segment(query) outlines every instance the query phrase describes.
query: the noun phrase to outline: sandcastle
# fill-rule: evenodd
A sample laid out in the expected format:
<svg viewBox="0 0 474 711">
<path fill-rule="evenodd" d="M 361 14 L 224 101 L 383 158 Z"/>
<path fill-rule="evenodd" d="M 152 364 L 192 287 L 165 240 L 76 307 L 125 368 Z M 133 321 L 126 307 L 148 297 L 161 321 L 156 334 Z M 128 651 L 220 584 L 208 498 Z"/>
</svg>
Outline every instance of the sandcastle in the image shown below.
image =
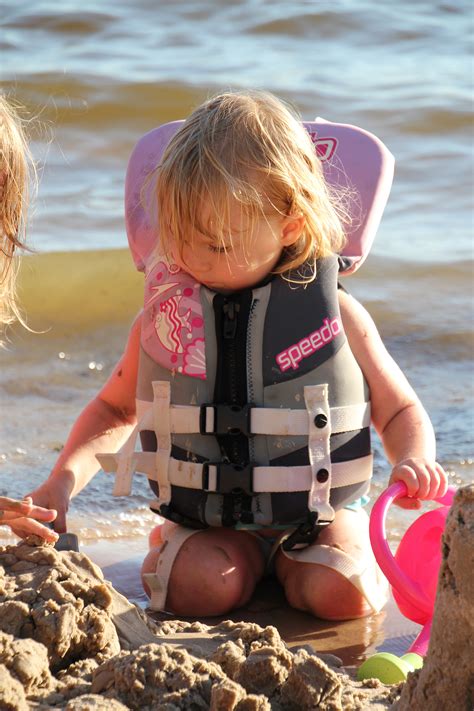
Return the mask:
<svg viewBox="0 0 474 711">
<path fill-rule="evenodd" d="M 474 484 L 463 488 L 458 491 L 447 521 L 443 539 L 442 559 L 429 648 L 423 668 L 409 675 L 399 700 L 393 711 L 439 711 L 440 707 L 448 711 L 472 711 L 474 705 Z"/>
<path fill-rule="evenodd" d="M 32 537 L 20 545 L 0 547 L 0 709 L 7 711 L 59 709 L 70 711 L 210 709 L 214 711 L 288 711 L 322 709 L 327 711 L 395 708 L 399 711 L 440 709 L 470 709 L 473 676 L 468 664 L 474 657 L 472 611 L 474 596 L 474 486 L 462 489 L 456 497 L 445 534 L 440 584 L 429 654 L 423 670 L 410 676 L 405 686 L 388 687 L 374 680 L 362 683 L 305 647 L 289 650 L 274 627 L 263 628 L 253 623 L 224 622 L 214 627 L 174 620 L 157 624 L 115 590 L 103 577 L 101 570 L 83 553 L 60 552 Z"/>
</svg>

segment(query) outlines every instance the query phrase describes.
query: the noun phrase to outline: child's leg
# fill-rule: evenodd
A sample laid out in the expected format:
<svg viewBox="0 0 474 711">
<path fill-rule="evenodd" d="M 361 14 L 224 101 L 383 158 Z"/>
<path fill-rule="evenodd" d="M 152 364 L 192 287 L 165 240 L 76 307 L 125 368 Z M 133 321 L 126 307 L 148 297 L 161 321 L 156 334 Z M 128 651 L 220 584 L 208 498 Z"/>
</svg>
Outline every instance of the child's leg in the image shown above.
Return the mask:
<svg viewBox="0 0 474 711">
<path fill-rule="evenodd" d="M 145 591 L 150 595 L 149 583 L 153 584 L 153 578 L 147 575 L 155 573 L 162 552 L 164 561 L 170 567 L 165 609 L 184 616 L 210 616 L 223 614 L 246 603 L 252 595 L 256 584 L 263 574 L 265 562 L 260 546 L 257 540 L 249 534 L 229 529 L 215 528 L 192 532 L 180 526 L 173 526 L 166 522 L 164 538 L 168 539 L 165 544 L 159 545 L 160 532 L 154 530 L 150 536 L 151 544 L 155 543 L 155 547 L 151 548 L 142 565 L 142 578 Z M 176 557 L 168 561 L 164 560 L 173 545 L 173 540 L 178 542 Z M 169 546 L 168 552 L 164 546 Z"/>
<path fill-rule="evenodd" d="M 321 532 L 316 542 L 308 548 L 289 552 L 279 550 L 275 563 L 277 576 L 284 587 L 289 604 L 298 609 L 310 612 L 317 617 L 330 620 L 343 620 L 366 616 L 380 609 L 386 601 L 387 591 L 387 583 L 376 563 L 371 549 L 368 531 L 368 517 L 364 510 L 355 511 L 343 509 L 336 513 L 335 520 Z"/>
</svg>

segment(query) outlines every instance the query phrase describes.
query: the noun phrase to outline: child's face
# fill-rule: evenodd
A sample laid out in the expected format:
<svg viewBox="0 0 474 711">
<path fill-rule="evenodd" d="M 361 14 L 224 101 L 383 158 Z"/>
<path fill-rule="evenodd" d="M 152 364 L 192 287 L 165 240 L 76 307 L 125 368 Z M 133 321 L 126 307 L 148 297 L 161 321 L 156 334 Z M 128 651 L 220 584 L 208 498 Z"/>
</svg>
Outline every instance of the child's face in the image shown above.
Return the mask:
<svg viewBox="0 0 474 711">
<path fill-rule="evenodd" d="M 173 248 L 173 258 L 180 267 L 194 277 L 197 281 L 214 290 L 222 292 L 236 291 L 254 286 L 264 279 L 277 265 L 284 247 L 296 241 L 301 233 L 304 218 L 292 218 L 275 213 L 270 216 L 260 216 L 251 227 L 246 216 L 237 205 L 231 212 L 229 239 L 225 241 L 226 251 L 211 237 L 196 231 L 184 242 L 181 257 L 178 249 Z"/>
</svg>

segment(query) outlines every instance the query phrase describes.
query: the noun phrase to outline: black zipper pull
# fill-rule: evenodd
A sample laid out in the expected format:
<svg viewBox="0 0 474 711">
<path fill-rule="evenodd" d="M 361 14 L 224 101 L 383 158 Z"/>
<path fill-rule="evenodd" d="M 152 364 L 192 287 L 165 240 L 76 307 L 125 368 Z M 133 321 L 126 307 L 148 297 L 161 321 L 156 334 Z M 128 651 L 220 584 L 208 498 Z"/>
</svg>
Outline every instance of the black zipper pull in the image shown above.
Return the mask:
<svg viewBox="0 0 474 711">
<path fill-rule="evenodd" d="M 234 339 L 236 334 L 237 326 L 237 314 L 240 309 L 240 305 L 232 301 L 227 301 L 229 302 L 224 303 L 223 308 L 224 317 L 223 332 L 224 339 Z"/>
</svg>

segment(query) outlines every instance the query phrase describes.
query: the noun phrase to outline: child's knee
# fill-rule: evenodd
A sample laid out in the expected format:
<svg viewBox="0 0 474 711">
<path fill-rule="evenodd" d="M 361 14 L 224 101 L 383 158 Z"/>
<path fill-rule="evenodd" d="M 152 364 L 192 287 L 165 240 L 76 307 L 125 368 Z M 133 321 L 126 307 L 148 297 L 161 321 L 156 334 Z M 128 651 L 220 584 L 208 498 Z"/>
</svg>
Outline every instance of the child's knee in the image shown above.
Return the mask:
<svg viewBox="0 0 474 711">
<path fill-rule="evenodd" d="M 293 562 L 294 566 L 289 570 L 283 583 L 289 604 L 298 609 L 308 612 L 321 619 L 334 620 L 343 620 L 359 618 L 369 615 L 372 610 L 362 593 L 346 578 L 340 573 L 328 567 L 316 564 Z"/>
<path fill-rule="evenodd" d="M 220 542 L 216 536 L 209 536 L 206 541 L 205 533 L 194 537 L 187 541 L 178 555 L 172 569 L 168 594 L 169 608 L 181 614 L 221 615 L 244 604 L 252 595 L 256 579 L 242 551 L 224 535 Z"/>
<path fill-rule="evenodd" d="M 244 545 L 243 550 L 224 531 L 220 538 L 214 533 L 203 532 L 188 539 L 179 551 L 173 564 L 168 586 L 166 608 L 178 614 L 187 615 L 218 615 L 223 614 L 246 603 L 252 594 L 258 577 L 253 566 L 249 565 Z M 155 571 L 161 548 L 153 548 L 143 562 L 142 574 Z M 145 581 L 144 589 L 149 594 Z"/>
</svg>

